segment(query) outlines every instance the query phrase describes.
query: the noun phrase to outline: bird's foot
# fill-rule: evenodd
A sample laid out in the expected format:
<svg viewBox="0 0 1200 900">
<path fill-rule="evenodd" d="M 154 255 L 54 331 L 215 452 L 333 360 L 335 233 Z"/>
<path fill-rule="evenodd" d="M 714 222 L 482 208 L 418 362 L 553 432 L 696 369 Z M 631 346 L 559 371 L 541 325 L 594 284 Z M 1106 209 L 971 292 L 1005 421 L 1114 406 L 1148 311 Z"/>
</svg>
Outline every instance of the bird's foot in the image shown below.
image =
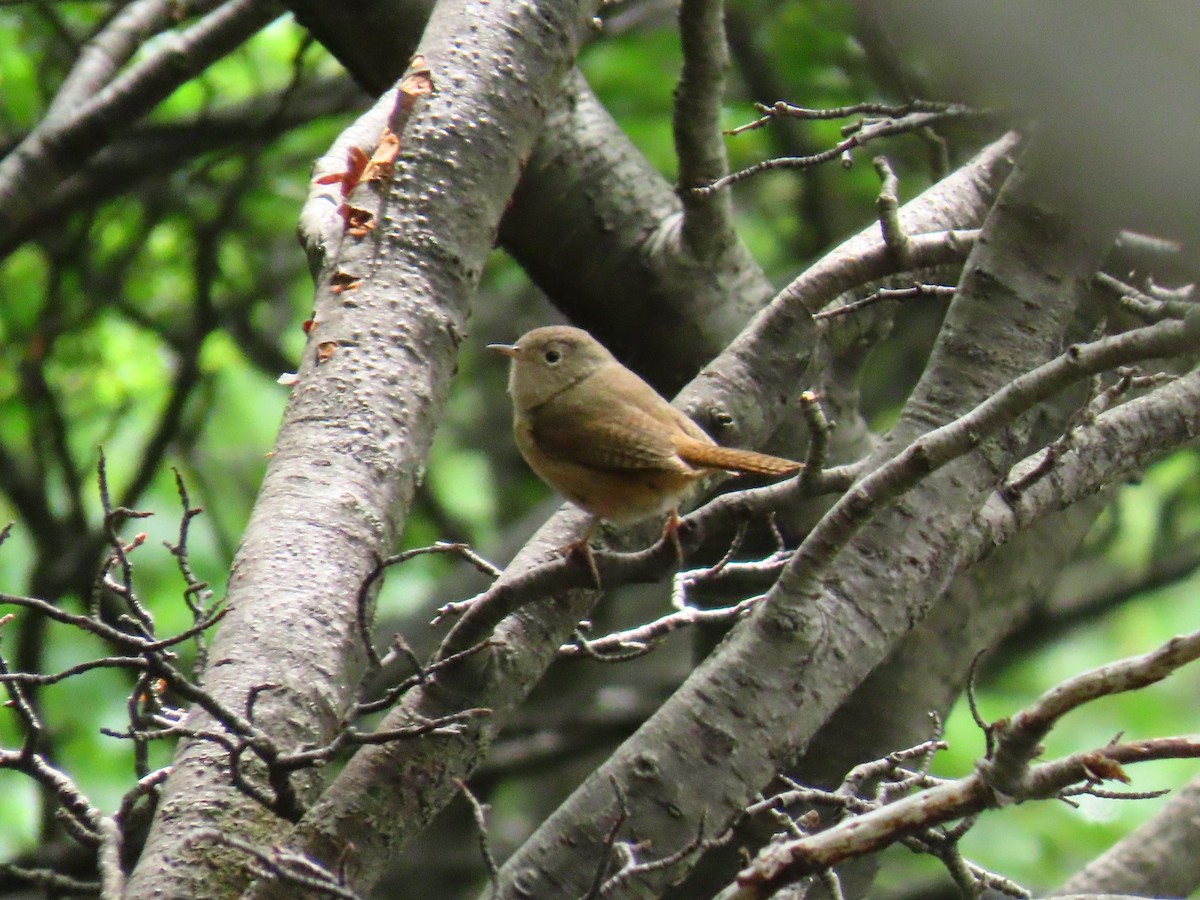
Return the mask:
<svg viewBox="0 0 1200 900">
<path fill-rule="evenodd" d="M 579 557 L 587 567 L 592 579 L 594 587 L 598 590 L 602 590 L 602 584 L 595 557 L 589 542 L 591 530 L 589 529 L 589 533 L 580 539 L 569 544 L 563 548 L 564 557 Z"/>
<path fill-rule="evenodd" d="M 672 509 L 664 525 L 661 540 L 669 540 L 674 548 L 675 554 L 679 567 L 683 566 L 683 551 L 679 536 L 681 521 L 677 511 Z"/>
</svg>

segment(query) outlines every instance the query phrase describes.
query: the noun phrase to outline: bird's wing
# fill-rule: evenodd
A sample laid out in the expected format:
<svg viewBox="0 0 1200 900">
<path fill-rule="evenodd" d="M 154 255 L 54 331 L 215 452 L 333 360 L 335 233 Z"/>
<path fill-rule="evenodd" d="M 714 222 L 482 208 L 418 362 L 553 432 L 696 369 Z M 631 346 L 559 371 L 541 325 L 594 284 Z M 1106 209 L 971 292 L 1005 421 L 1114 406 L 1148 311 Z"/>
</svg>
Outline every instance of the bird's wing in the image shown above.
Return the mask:
<svg viewBox="0 0 1200 900">
<path fill-rule="evenodd" d="M 695 422 L 660 396 L 654 389 L 637 375 L 615 362 L 539 407 L 532 420 L 531 436 L 541 451 L 549 456 L 602 469 L 664 470 L 690 476 L 711 465 L 703 463 L 691 464 L 680 457 L 677 440 L 682 439 L 690 446 L 713 445 L 712 440 Z"/>
<path fill-rule="evenodd" d="M 550 457 L 600 469 L 617 470 L 661 470 L 692 474 L 695 470 L 682 461 L 676 453 L 671 430 L 658 420 L 635 407 L 598 403 L 583 416 L 574 407 L 549 404 L 539 409 L 529 433 L 539 450 Z"/>
</svg>

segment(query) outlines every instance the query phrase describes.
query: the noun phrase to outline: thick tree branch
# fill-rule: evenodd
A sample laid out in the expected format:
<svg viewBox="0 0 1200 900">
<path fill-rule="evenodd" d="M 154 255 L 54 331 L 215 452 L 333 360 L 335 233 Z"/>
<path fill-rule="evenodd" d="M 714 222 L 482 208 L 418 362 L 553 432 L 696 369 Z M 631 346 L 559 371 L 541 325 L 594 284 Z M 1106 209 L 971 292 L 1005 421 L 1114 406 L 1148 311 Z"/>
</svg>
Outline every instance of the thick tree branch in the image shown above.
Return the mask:
<svg viewBox="0 0 1200 900">
<path fill-rule="evenodd" d="M 1067 508 L 1110 484 L 1119 483 L 1135 477 L 1160 456 L 1200 435 L 1200 373 L 1194 372 L 1107 412 L 1073 436 L 1070 449 L 1058 459 L 1046 475 L 1014 497 L 1004 497 L 999 491 L 986 500 L 972 526 L 972 542 L 979 557 L 987 554 L 991 548 L 1008 541 L 1042 517 Z M 1037 457 L 1024 461 L 1016 470 L 1022 473 L 1037 463 Z"/>
<path fill-rule="evenodd" d="M 547 126 L 529 162 L 501 228 L 501 242 L 563 313 L 602 340 L 619 357 L 670 397 L 716 355 L 769 299 L 774 289 L 740 241 L 729 245 L 720 256 L 703 257 L 692 252 L 682 238 L 680 200 L 609 115 L 577 70 L 568 77 L 563 97 L 547 117 Z M 563 258 L 581 260 L 578 266 L 561 266 Z"/>
<path fill-rule="evenodd" d="M 857 532 L 863 520 L 884 504 L 915 486 L 925 475 L 966 454 L 1038 404 L 1077 380 L 1126 364 L 1153 358 L 1193 353 L 1200 349 L 1200 316 L 1193 322 L 1170 321 L 1103 339 L 1087 345 L 1072 345 L 1066 353 L 1033 371 L 1020 376 L 972 411 L 918 439 L 862 480 L 840 500 L 802 546 L 789 568 L 794 571 L 825 566 Z"/>
<path fill-rule="evenodd" d="M 438 6 L 422 41 L 422 63 L 412 72 L 429 86 L 407 115 L 393 181 L 346 182 L 342 199 L 357 217 L 346 237 L 322 261 L 311 341 L 229 585 L 229 615 L 213 643 L 204 684 L 214 696 L 236 704 L 263 683 L 274 685 L 256 704 L 254 722 L 281 747 L 325 746 L 356 698 L 366 659 L 359 637 L 356 586 L 389 551 L 406 515 L 446 396 L 472 293 L 521 166 L 595 11 L 587 3 L 551 2 L 504 8 L 464 0 Z M 215 828 L 235 839 L 278 831 L 283 823 L 231 786 L 225 751 L 206 740 L 182 744 L 144 852 L 130 880 L 130 894 L 200 898 L 231 896 L 246 886 L 248 874 L 237 862 L 190 838 L 201 828 Z M 388 827 L 378 816 L 374 852 L 357 826 L 347 838 L 359 846 L 349 870 L 350 885 L 370 885 L 387 859 Z M 300 806 L 315 793 L 312 770 L 291 779 Z M 325 835 L 316 857 L 335 861 L 345 845 Z M 446 752 L 459 738 L 434 732 L 431 739 Z M 398 799 L 375 785 L 369 794 L 385 806 Z M 193 713 L 186 727 L 204 731 L 208 718 Z M 470 29 L 479 37 L 469 43 L 460 38 Z"/>
<path fill-rule="evenodd" d="M 724 347 L 772 294 L 772 286 L 739 242 L 719 258 L 705 259 L 690 253 L 681 237 L 681 207 L 678 198 L 603 108 L 577 69 L 566 78 L 563 93 L 547 112 L 544 130 L 524 168 L 517 191 L 501 223 L 501 243 L 565 315 L 600 338 L 617 355 L 669 396 Z M 415 46 L 416 30 L 429 5 L 421 2 L 359 4 L 351 15 L 337 6 L 311 0 L 293 0 L 288 5 L 367 90 L 380 94 L 393 83 Z M 580 265 L 562 266 L 562 259 L 580 260 Z"/>
<path fill-rule="evenodd" d="M 759 446 L 777 428 L 780 421 L 795 414 L 793 404 L 798 393 L 791 386 L 805 383 L 815 339 L 811 315 L 846 291 L 897 271 L 876 224 L 840 245 L 787 285 L 749 324 L 739 336 L 677 399 L 678 404 L 720 441 L 743 446 Z M 915 252 L 920 253 L 924 233 L 974 229 L 980 224 L 995 196 L 994 192 L 1010 170 L 1018 138 L 1010 134 L 985 149 L 977 158 L 903 207 L 900 212 L 900 224 L 912 237 Z M 918 257 L 921 263 L 936 265 L 960 258 L 960 250 L 944 234 L 928 239 L 928 257 Z"/>
</svg>

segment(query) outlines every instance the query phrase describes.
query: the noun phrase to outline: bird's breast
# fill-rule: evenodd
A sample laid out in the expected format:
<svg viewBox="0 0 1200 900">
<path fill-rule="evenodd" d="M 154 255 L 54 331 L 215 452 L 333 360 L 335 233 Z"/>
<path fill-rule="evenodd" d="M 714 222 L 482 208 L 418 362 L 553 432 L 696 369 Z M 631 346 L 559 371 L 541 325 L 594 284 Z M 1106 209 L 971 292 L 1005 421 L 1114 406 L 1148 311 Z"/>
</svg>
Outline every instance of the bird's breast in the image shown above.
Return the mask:
<svg viewBox="0 0 1200 900">
<path fill-rule="evenodd" d="M 624 524 L 664 513 L 676 508 L 701 473 L 685 469 L 600 467 L 574 462 L 546 452 L 539 446 L 534 429 L 526 422 L 518 420 L 513 427 L 517 446 L 528 464 L 540 478 L 561 493 L 571 502 L 592 515 L 616 524 Z"/>
</svg>

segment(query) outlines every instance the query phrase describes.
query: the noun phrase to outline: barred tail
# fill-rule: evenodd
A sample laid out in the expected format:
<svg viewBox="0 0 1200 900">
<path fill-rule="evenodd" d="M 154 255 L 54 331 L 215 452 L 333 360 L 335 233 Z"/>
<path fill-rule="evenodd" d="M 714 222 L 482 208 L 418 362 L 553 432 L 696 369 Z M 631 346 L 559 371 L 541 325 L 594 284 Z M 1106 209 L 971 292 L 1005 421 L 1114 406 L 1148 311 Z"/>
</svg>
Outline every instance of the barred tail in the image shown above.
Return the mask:
<svg viewBox="0 0 1200 900">
<path fill-rule="evenodd" d="M 709 444 L 689 438 L 676 439 L 676 449 L 680 458 L 689 465 L 700 468 L 719 469 L 735 472 L 775 476 L 791 475 L 802 469 L 804 464 L 791 460 L 752 451 Z"/>
</svg>

